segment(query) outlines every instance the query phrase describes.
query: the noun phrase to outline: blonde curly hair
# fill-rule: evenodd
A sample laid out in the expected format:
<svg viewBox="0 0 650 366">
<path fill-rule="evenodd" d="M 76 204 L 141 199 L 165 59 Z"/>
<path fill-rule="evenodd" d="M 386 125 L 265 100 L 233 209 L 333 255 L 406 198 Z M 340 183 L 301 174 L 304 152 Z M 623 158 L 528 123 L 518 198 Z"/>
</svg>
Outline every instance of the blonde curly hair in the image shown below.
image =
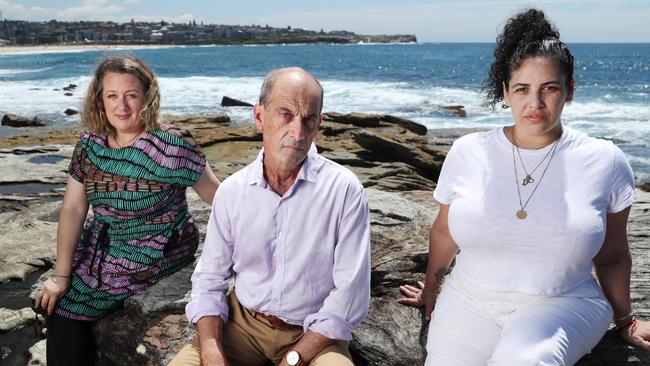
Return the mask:
<svg viewBox="0 0 650 366">
<path fill-rule="evenodd" d="M 141 59 L 133 55 L 108 56 L 101 60 L 94 73 L 86 94 L 81 113 L 82 125 L 92 132 L 97 134 L 110 135 L 116 132 L 107 118 L 103 101 L 103 79 L 106 74 L 111 72 L 132 74 L 138 78 L 142 84 L 145 92 L 144 106 L 140 112 L 140 118 L 146 131 L 153 131 L 159 127 L 160 104 L 160 93 L 155 74 L 151 68 Z"/>
</svg>

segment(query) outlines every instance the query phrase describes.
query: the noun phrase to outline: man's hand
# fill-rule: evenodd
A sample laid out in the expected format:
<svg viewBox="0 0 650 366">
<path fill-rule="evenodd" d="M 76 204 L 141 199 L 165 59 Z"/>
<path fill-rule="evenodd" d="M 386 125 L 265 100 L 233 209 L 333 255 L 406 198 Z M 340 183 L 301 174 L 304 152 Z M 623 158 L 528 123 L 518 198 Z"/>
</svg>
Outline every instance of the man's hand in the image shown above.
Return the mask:
<svg viewBox="0 0 650 366">
<path fill-rule="evenodd" d="M 328 338 L 318 333 L 308 330 L 302 337 L 289 351 L 293 350 L 298 352 L 304 365 L 308 365 L 312 361 L 314 357 L 324 349 L 334 344 L 336 341 Z M 279 366 L 288 366 L 285 354 Z"/>
<path fill-rule="evenodd" d="M 400 286 L 400 291 L 404 297 L 398 299 L 397 302 L 403 305 L 415 307 L 424 307 L 424 311 L 425 319 L 430 320 L 431 316 L 440 288 L 440 286 L 435 285 L 431 287 L 426 287 L 424 283 L 420 281 L 418 281 L 419 288 L 409 285 Z"/>
<path fill-rule="evenodd" d="M 619 330 L 619 334 L 624 340 L 633 345 L 635 345 L 644 349 L 647 351 L 650 351 L 650 322 L 638 321 L 639 320 Z"/>
</svg>

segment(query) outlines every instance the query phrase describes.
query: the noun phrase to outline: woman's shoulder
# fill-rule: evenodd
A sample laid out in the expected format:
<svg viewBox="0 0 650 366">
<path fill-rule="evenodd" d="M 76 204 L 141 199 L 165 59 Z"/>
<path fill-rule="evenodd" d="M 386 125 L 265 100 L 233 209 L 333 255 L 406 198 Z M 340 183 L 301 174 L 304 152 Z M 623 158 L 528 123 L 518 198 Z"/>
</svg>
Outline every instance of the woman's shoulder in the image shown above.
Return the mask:
<svg viewBox="0 0 650 366">
<path fill-rule="evenodd" d="M 99 145 L 104 145 L 103 141 L 104 142 L 106 138 L 104 135 L 98 134 L 93 132 L 89 130 L 85 130 L 80 133 L 80 134 L 78 139 L 76 145 L 80 145 L 84 147 L 88 145 L 89 143 L 93 142 Z"/>
<path fill-rule="evenodd" d="M 180 128 L 173 124 L 168 122 L 164 122 L 159 125 L 159 128 L 151 133 L 165 142 L 169 144 L 176 145 L 181 145 L 185 147 L 196 149 L 199 146 L 189 130 Z"/>
<path fill-rule="evenodd" d="M 579 150 L 590 155 L 603 155 L 607 156 L 620 149 L 616 146 L 612 140 L 590 136 L 583 132 L 570 127 L 564 127 L 563 136 L 564 144 L 571 149 Z"/>
<path fill-rule="evenodd" d="M 455 140 L 451 147 L 455 150 L 461 149 L 465 150 L 469 150 L 494 143 L 498 141 L 499 137 L 499 129 L 492 129 L 492 130 L 473 132 L 462 136 Z"/>
</svg>

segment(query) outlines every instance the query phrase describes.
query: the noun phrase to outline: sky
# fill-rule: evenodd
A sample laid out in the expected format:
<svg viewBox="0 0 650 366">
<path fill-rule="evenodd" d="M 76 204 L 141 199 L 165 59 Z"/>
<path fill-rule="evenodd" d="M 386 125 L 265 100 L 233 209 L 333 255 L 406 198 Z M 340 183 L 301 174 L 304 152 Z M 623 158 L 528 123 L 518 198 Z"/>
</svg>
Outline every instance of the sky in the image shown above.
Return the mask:
<svg viewBox="0 0 650 366">
<path fill-rule="evenodd" d="M 510 0 L 332 0 L 323 1 L 295 0 L 237 0 L 233 1 L 199 0 L 170 1 L 154 0 L 0 0 L 0 10 L 4 19 L 38 21 L 55 19 L 64 21 L 79 20 L 108 20 L 120 22 L 137 21 L 150 21 L 187 22 L 193 20 L 204 23 L 249 25 L 258 24 L 276 27 L 297 27 L 315 30 L 348 30 L 360 34 L 415 34 L 420 42 L 493 42 L 508 17 L 525 8 L 534 7 L 544 10 L 549 18 L 557 25 L 565 42 L 650 42 L 650 0 L 546 0 L 532 1 Z"/>
</svg>

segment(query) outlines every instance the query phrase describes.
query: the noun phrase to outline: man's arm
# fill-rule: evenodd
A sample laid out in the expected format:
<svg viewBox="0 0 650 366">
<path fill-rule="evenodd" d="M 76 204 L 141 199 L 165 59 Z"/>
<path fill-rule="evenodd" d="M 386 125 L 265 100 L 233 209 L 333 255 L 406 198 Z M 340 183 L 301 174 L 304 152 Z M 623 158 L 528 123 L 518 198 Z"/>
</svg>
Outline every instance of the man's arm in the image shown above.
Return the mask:
<svg viewBox="0 0 650 366">
<path fill-rule="evenodd" d="M 214 200 L 207 228 L 203 251 L 198 261 L 192 277 L 192 300 L 186 305 L 186 314 L 189 321 L 196 325 L 205 365 L 213 364 L 205 361 L 212 360 L 225 359 L 221 346 L 221 330 L 229 314 L 226 296 L 229 281 L 232 276 L 233 255 L 233 241 L 231 235 L 230 218 L 228 214 L 229 203 L 236 196 L 229 185 L 225 181 L 220 190 L 220 196 Z M 216 363 L 219 365 L 228 363 Z"/>
<path fill-rule="evenodd" d="M 222 318 L 218 316 L 204 316 L 196 324 L 197 332 L 199 337 L 201 352 L 202 365 L 228 366 L 229 364 L 226 356 L 223 350 L 221 338 L 224 322 Z"/>
<path fill-rule="evenodd" d="M 334 288 L 325 299 L 323 305 L 319 311 L 306 317 L 304 324 L 305 334 L 302 338 L 292 349 L 300 353 L 302 360 L 307 363 L 322 350 L 339 340 L 351 340 L 352 327 L 360 322 L 366 314 L 370 300 L 370 229 L 368 203 L 362 186 L 358 191 L 346 200 L 344 211 L 339 227 L 339 237 L 335 248 L 333 274 Z"/>
</svg>

